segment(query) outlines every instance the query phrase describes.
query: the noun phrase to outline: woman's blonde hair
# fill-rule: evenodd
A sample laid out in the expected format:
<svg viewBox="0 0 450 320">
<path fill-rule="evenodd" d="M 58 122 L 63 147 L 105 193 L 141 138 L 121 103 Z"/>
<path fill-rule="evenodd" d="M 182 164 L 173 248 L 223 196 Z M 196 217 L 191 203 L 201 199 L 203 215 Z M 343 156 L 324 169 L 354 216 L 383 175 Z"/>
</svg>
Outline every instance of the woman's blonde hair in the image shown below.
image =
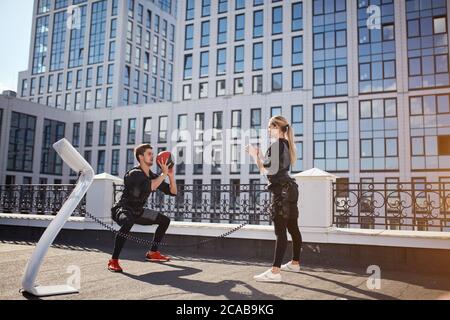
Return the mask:
<svg viewBox="0 0 450 320">
<path fill-rule="evenodd" d="M 289 149 L 290 161 L 291 165 L 294 165 L 297 159 L 297 155 L 296 148 L 294 141 L 294 133 L 292 128 L 287 119 L 281 116 L 275 116 L 269 119 L 269 125 L 271 125 L 275 126 L 280 129 L 284 134 L 285 132 L 289 145 Z"/>
</svg>

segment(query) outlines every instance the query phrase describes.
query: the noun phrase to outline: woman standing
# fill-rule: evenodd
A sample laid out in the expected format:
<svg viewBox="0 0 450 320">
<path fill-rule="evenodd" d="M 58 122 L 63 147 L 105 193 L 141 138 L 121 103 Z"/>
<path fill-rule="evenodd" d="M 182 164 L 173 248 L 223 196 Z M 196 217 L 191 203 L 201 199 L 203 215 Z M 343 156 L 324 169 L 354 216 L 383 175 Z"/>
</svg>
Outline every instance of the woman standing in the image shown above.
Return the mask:
<svg viewBox="0 0 450 320">
<path fill-rule="evenodd" d="M 246 150 L 253 159 L 260 170 L 261 174 L 266 175 L 269 181 L 268 189 L 272 194 L 272 200 L 269 211 L 274 224 L 276 239 L 276 244 L 272 268 L 254 277 L 255 281 L 272 282 L 282 282 L 280 270 L 300 272 L 299 258 L 301 249 L 302 239 L 298 225 L 298 186 L 293 178 L 289 176 L 290 166 L 294 164 L 296 160 L 296 151 L 294 141 L 294 134 L 292 129 L 287 120 L 281 116 L 275 116 L 270 119 L 268 125 L 269 136 L 272 142 L 264 157 L 259 149 L 251 145 L 246 146 Z M 290 234 L 293 242 L 292 250 L 292 260 L 285 264 L 281 265 L 282 261 L 287 245 L 287 230 Z"/>
</svg>

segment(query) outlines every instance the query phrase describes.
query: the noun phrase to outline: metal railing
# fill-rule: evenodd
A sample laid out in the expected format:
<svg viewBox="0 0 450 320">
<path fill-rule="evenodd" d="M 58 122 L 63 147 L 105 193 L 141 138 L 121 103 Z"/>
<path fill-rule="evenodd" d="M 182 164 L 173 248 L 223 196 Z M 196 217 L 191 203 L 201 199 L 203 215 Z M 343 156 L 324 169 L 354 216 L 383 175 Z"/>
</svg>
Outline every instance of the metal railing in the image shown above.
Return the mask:
<svg viewBox="0 0 450 320">
<path fill-rule="evenodd" d="M 450 231 L 450 183 L 437 182 L 405 183 L 333 183 L 333 224 L 338 227 L 345 228 L 381 229 L 394 230 L 439 231 Z"/>
<path fill-rule="evenodd" d="M 63 204 L 75 187 L 75 185 L 61 185 L 0 185 L 0 212 L 5 213 L 39 214 L 44 215 L 56 215 Z M 84 197 L 72 215 L 75 216 L 84 216 L 86 208 L 86 198 Z"/>
<path fill-rule="evenodd" d="M 162 212 L 175 221 L 218 223 L 241 223 L 245 222 L 255 225 L 269 225 L 271 222 L 268 212 L 271 199 L 271 194 L 267 189 L 267 184 L 206 184 L 200 185 L 187 184 L 183 185 L 177 185 L 178 193 L 176 197 L 171 197 L 164 194 L 158 190 L 150 195 L 146 206 L 147 208 L 157 210 Z M 114 185 L 114 200 L 119 200 L 123 190 L 123 185 Z"/>
</svg>

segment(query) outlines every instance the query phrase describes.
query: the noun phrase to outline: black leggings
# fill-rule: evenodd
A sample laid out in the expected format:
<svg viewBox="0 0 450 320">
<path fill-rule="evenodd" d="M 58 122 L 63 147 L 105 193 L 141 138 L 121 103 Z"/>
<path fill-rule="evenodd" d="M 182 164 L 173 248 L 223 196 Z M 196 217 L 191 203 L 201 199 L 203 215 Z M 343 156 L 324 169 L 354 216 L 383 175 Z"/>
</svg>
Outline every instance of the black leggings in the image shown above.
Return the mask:
<svg viewBox="0 0 450 320">
<path fill-rule="evenodd" d="M 154 243 L 150 250 L 153 251 L 157 251 L 158 247 L 157 243 L 161 242 L 170 223 L 170 219 L 164 215 L 160 214 L 160 213 L 153 210 L 145 209 L 143 214 L 138 217 L 134 217 L 129 214 L 121 213 L 118 217 L 116 222 L 121 226 L 120 231 L 121 232 L 128 235 L 134 224 L 145 225 L 158 225 L 153 238 Z M 115 243 L 113 252 L 112 259 L 118 259 L 121 251 L 126 241 L 126 238 L 116 235 Z"/>
<path fill-rule="evenodd" d="M 297 218 L 286 219 L 279 215 L 277 215 L 274 220 L 275 233 L 277 238 L 273 264 L 274 267 L 280 268 L 286 250 L 287 244 L 287 235 L 286 230 L 289 232 L 292 238 L 292 260 L 299 261 L 300 254 L 302 243 L 302 237 L 298 225 Z"/>
</svg>

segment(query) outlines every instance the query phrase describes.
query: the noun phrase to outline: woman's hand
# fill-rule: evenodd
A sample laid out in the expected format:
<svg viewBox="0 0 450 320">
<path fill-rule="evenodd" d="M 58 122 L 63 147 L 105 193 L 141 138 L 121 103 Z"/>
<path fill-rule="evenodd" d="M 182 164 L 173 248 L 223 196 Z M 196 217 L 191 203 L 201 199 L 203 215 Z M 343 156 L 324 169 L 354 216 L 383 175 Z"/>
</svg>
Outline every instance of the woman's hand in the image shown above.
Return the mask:
<svg viewBox="0 0 450 320">
<path fill-rule="evenodd" d="M 252 145 L 247 145 L 245 148 L 245 150 L 250 156 L 254 158 L 258 158 L 258 157 L 260 153 L 260 149 Z"/>
</svg>

